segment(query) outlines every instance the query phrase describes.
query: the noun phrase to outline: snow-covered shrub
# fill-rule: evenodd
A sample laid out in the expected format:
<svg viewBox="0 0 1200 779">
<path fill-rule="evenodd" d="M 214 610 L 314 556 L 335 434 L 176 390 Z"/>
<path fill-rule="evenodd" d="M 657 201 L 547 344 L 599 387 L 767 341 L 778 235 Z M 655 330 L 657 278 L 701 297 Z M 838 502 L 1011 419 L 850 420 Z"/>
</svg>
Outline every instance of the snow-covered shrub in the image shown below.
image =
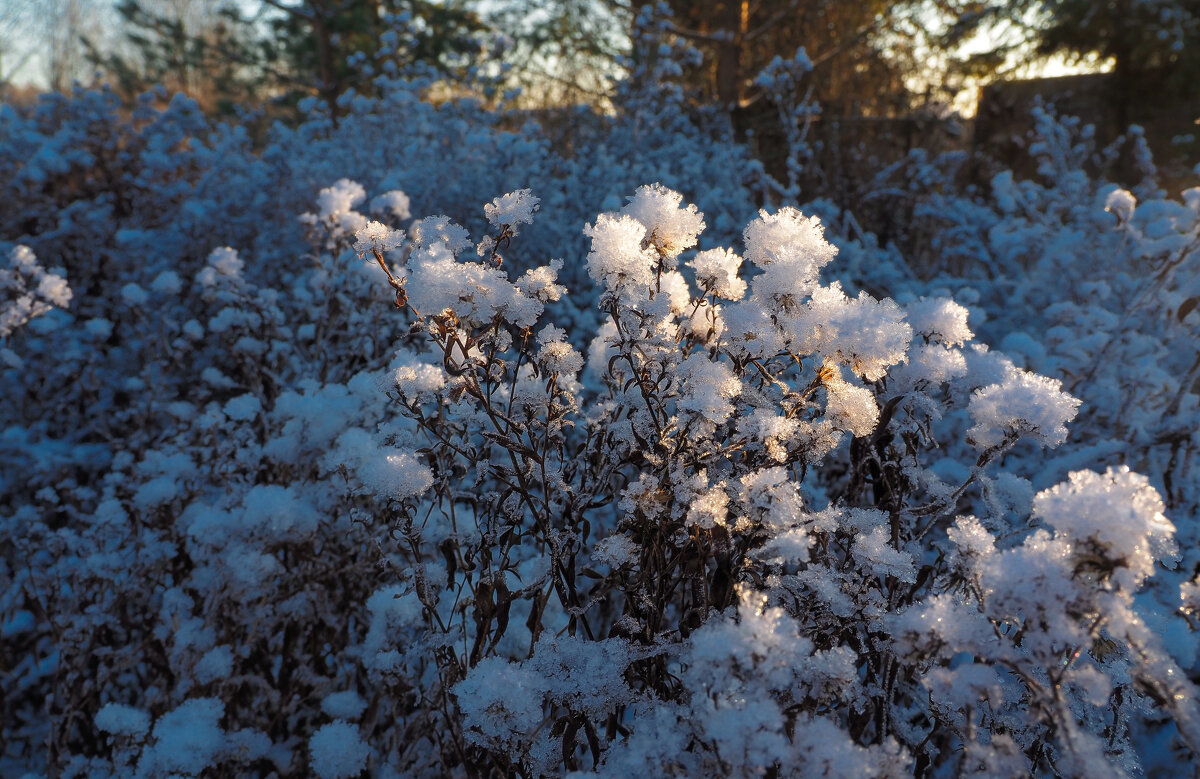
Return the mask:
<svg viewBox="0 0 1200 779">
<path fill-rule="evenodd" d="M 416 452 L 418 461 L 392 455 L 401 476 L 387 493 L 391 530 L 407 560 L 405 588 L 378 593 L 395 613 L 369 643 L 377 672 L 422 681 L 431 727 L 443 727 L 442 760 L 508 772 L 587 770 L 623 776 L 637 769 L 682 774 L 852 771 L 856 775 L 901 775 L 930 763 L 990 773 L 1137 771 L 1129 724 L 1151 701 L 1166 703 L 1186 744 L 1197 746 L 1195 689 L 1136 611 L 1133 598 L 1158 561 L 1173 561 L 1173 532 L 1154 488 L 1130 471 L 1082 472 L 1035 497 L 1027 481 L 995 469 L 1022 438 L 1044 448 L 1062 445 L 1078 404 L 1055 381 L 1031 375 L 972 341 L 965 309 L 945 299 L 914 301 L 909 322 L 898 304 L 821 283 L 820 271 L 836 255 L 817 221 L 789 208 L 761 215 L 745 229 L 744 257 L 760 271 L 742 287 L 730 281 L 742 259 L 733 252 L 691 254 L 705 217 L 669 189 L 639 188 L 620 212 L 602 214 L 584 230 L 592 242 L 586 261 L 608 320 L 591 344 L 588 364 L 541 315 L 548 295 L 528 294 L 499 267 L 489 237 L 479 243 L 481 261 L 466 259 L 466 234 L 439 220 L 440 236 L 415 243 L 407 263 L 406 301 L 427 344 L 393 375 L 393 445 Z M 933 423 L 955 413 L 974 423 L 967 437 L 976 454 L 957 470 L 931 459 Z M 553 287 L 554 267 L 536 273 Z M 958 513 L 975 502 L 983 515 Z"/>
<path fill-rule="evenodd" d="M 903 241 L 922 253 L 912 263 L 928 280 L 909 273 L 879 273 L 901 265 L 879 262 L 881 251 L 850 247 L 861 256 L 856 278 L 874 275 L 874 281 L 905 299 L 939 289 L 970 305 L 978 329 L 1022 366 L 1055 379 L 1083 402 L 1070 434 L 1075 445 L 1049 456 L 1031 453 L 1010 464 L 1042 489 L 1082 467 L 1115 467 L 1126 464 L 1146 474 L 1178 520 L 1182 560 L 1178 570 L 1185 582 L 1200 565 L 1200 536 L 1196 430 L 1200 423 L 1200 367 L 1194 347 L 1200 315 L 1200 193 L 1195 187 L 1172 199 L 1156 188 L 1142 137 L 1135 127 L 1126 141 L 1129 157 L 1139 160 L 1145 178 L 1130 191 L 1106 180 L 1103 173 L 1118 156 L 1119 147 L 1097 150 L 1086 126 L 1039 110 L 1030 148 L 1038 163 L 1038 178 L 1024 181 L 1003 170 L 990 181 L 990 191 L 972 195 L 957 188 L 928 186 L 952 178 L 955 160 L 916 160 L 908 175 L 909 187 L 901 202 L 891 186 L 896 177 L 881 180 L 882 201 L 902 208 L 907 199 L 912 216 Z M 1185 641 L 1176 651 L 1182 658 L 1195 651 Z M 1167 597 L 1182 583 L 1168 576 Z"/>
</svg>

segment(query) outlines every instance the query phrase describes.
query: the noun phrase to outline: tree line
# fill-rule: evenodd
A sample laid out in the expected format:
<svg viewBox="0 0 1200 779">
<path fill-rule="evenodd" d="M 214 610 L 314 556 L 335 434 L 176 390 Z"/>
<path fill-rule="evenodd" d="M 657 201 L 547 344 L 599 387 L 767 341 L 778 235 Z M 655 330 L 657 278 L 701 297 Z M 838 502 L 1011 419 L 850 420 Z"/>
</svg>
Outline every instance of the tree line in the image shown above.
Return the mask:
<svg viewBox="0 0 1200 779">
<path fill-rule="evenodd" d="M 22 15 L 41 19 L 46 44 L 40 47 L 48 87 L 58 90 L 99 77 L 129 96 L 156 84 L 193 95 L 208 110 L 229 114 L 241 106 L 269 104 L 287 112 L 306 96 L 319 97 L 337 116 L 337 98 L 348 91 L 371 92 L 374 77 L 392 68 L 430 67 L 451 84 L 485 73 L 503 87 L 520 87 L 525 106 L 602 105 L 611 95 L 611 79 L 629 70 L 638 0 L 220 0 L 121 0 L 108 12 L 95 0 L 13 0 L 0 15 L 0 84 L 32 55 L 13 46 Z M 1180 100 L 1188 96 L 1200 67 L 1200 0 L 924 0 L 840 2 L 836 0 L 665 0 L 674 18 L 666 32 L 690 43 L 703 55 L 680 74 L 699 100 L 744 118 L 767 91 L 755 78 L 776 57 L 788 59 L 804 48 L 810 65 L 805 88 L 826 115 L 889 116 L 905 113 L 915 105 L 946 102 L 965 84 L 1006 75 L 1033 61 L 1056 56 L 1108 66 L 1114 73 L 1113 101 L 1128 104 L 1149 80 Z"/>
</svg>

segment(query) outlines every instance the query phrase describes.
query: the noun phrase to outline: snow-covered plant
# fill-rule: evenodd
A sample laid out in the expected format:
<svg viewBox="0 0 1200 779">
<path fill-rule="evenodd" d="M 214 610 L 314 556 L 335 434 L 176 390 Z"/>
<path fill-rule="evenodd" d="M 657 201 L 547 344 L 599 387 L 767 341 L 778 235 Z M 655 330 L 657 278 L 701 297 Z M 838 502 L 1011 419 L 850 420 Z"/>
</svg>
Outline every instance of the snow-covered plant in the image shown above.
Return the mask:
<svg viewBox="0 0 1200 779">
<path fill-rule="evenodd" d="M 820 116 L 820 109 L 813 97 L 813 84 L 803 84 L 805 77 L 813 70 L 813 64 L 802 47 L 791 57 L 787 59 L 777 56 L 755 77 L 755 83 L 775 106 L 786 149 L 786 182 L 776 184 L 777 196 L 785 203 L 798 202 L 801 194 L 801 176 L 808 172 L 816 150 L 808 138 L 813 122 Z"/>
<path fill-rule="evenodd" d="M 32 251 L 27 246 L 16 246 L 8 254 L 6 267 L 0 269 L 0 291 L 4 296 L 0 304 L 0 343 L 6 342 L 10 335 L 28 322 L 55 307 L 64 308 L 68 306 L 73 292 L 61 274 L 45 270 L 38 262 Z M 16 357 L 6 348 L 3 353 L 6 363 Z"/>
<path fill-rule="evenodd" d="M 759 272 L 741 280 L 741 255 L 724 248 L 691 254 L 705 218 L 676 193 L 657 185 L 639 188 L 621 211 L 602 214 L 584 230 L 592 243 L 586 261 L 608 321 L 592 341 L 586 363 L 561 330 L 540 321 L 545 303 L 559 296 L 556 261 L 510 281 L 489 238 L 479 244 L 481 261 L 463 260 L 467 234 L 441 219 L 424 220 L 403 273 L 407 304 L 427 344 L 398 367 L 389 385 L 398 418 L 384 427 L 394 452 L 362 466 L 364 483 L 379 485 L 391 532 L 407 562 L 404 585 L 377 593 L 366 661 L 382 679 L 418 680 L 427 728 L 440 729 L 443 763 L 536 774 L 582 769 L 623 776 L 640 769 L 677 774 L 826 772 L 851 766 L 856 775 L 898 775 L 932 764 L 993 773 L 1137 771 L 1129 725 L 1151 700 L 1166 704 L 1189 748 L 1197 747 L 1195 689 L 1137 613 L 1133 598 L 1159 561 L 1171 562 L 1173 529 L 1147 480 L 1126 470 L 1080 473 L 1035 497 L 1028 481 L 996 470 L 1017 444 L 1059 447 L 1078 405 L 1054 380 L 1029 374 L 972 341 L 965 308 L 945 299 L 920 299 L 907 307 L 821 282 L 821 269 L 836 256 L 818 221 L 790 208 L 762 214 L 744 230 L 744 257 Z M 957 468 L 928 461 L 935 422 L 954 413 L 974 423 L 964 435 L 977 455 Z M 496 202 L 525 202 L 521 220 L 532 214 L 532 195 L 516 192 Z M 975 502 L 982 516 L 958 513 Z"/>
</svg>

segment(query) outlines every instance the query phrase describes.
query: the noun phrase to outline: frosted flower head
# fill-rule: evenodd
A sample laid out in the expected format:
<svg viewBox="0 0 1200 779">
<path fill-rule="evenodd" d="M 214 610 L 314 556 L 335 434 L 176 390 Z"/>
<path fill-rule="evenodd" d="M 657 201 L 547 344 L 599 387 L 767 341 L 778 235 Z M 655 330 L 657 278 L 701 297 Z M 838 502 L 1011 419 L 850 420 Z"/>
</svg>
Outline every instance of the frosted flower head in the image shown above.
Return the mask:
<svg viewBox="0 0 1200 779">
<path fill-rule="evenodd" d="M 587 256 L 588 273 L 598 282 L 605 284 L 609 292 L 616 294 L 631 287 L 637 289 L 648 288 L 654 278 L 655 259 L 651 251 L 641 248 L 646 232 L 645 226 L 637 220 L 627 215 L 616 216 L 609 214 L 600 214 L 595 224 L 584 227 L 584 234 L 591 239 L 591 248 Z"/>
<path fill-rule="evenodd" d="M 386 252 L 396 248 L 402 244 L 404 237 L 403 231 L 394 229 L 376 221 L 370 221 L 355 233 L 356 241 L 353 247 L 356 252 L 361 256 L 369 252 Z"/>
<path fill-rule="evenodd" d="M 799 428 L 799 421 L 777 414 L 770 409 L 754 409 L 752 414 L 741 418 L 738 425 L 739 433 L 753 440 L 761 443 L 770 458 L 777 462 L 784 462 L 788 455 L 787 446 Z"/>
<path fill-rule="evenodd" d="M 729 300 L 740 300 L 745 293 L 747 286 L 738 274 L 742 259 L 739 255 L 726 249 L 720 248 L 700 252 L 689 262 L 694 270 L 697 283 L 707 292 Z"/>
<path fill-rule="evenodd" d="M 370 753 L 369 748 L 360 737 L 357 727 L 342 720 L 338 720 L 320 727 L 312 736 L 309 743 L 312 770 L 321 779 L 348 779 L 359 775 L 365 766 Z"/>
<path fill-rule="evenodd" d="M 837 248 L 824 239 L 824 229 L 818 217 L 805 217 L 799 210 L 792 207 L 786 207 L 771 215 L 765 210 L 760 210 L 759 216 L 746 227 L 743 234 L 748 259 L 757 266 L 765 268 L 774 264 L 783 264 L 791 266 L 793 273 L 806 278 L 814 277 L 816 272 L 836 256 Z"/>
<path fill-rule="evenodd" d="M 65 278 L 52 273 L 47 273 L 40 278 L 37 288 L 38 295 L 48 303 L 61 308 L 66 308 L 72 298 L 73 294 Z"/>
<path fill-rule="evenodd" d="M 433 475 L 429 468 L 407 452 L 381 452 L 364 464 L 359 474 L 364 484 L 382 497 L 400 500 L 419 495 L 433 484 Z"/>
<path fill-rule="evenodd" d="M 489 204 L 484 206 L 485 215 L 489 223 L 497 229 L 507 226 L 513 236 L 517 234 L 519 224 L 532 224 L 534 212 L 539 209 L 540 199 L 534 195 L 530 189 L 521 189 L 496 198 Z"/>
<path fill-rule="evenodd" d="M 1155 560 L 1170 558 L 1174 552 L 1174 526 L 1163 514 L 1164 506 L 1161 497 L 1145 476 L 1131 472 L 1127 466 L 1121 466 L 1100 474 L 1090 471 L 1071 472 L 1068 480 L 1038 494 L 1034 500 L 1034 515 L 1081 547 L 1087 547 L 1115 566 L 1129 572 L 1116 578 L 1130 590 L 1135 590 L 1145 578 L 1153 573 Z"/>
<path fill-rule="evenodd" d="M 19 245 L 9 251 L 7 267 L 0 266 L 0 339 L 34 318 L 46 313 L 53 307 L 66 307 L 73 294 L 62 275 L 46 271 L 39 265 L 33 252 L 27 246 Z M 5 359 L 11 364 L 11 357 Z M 11 351 L 2 353 L 11 355 Z"/>
<path fill-rule="evenodd" d="M 995 538 L 975 516 L 958 516 L 947 531 L 948 538 L 955 547 L 949 558 L 950 564 L 970 569 L 979 561 L 988 559 L 995 551 Z"/>
<path fill-rule="evenodd" d="M 537 359 L 547 373 L 572 376 L 582 370 L 584 363 L 582 356 L 566 340 L 566 332 L 552 325 L 548 325 L 538 333 L 537 340 L 540 346 Z"/>
<path fill-rule="evenodd" d="M 238 255 L 237 251 L 229 247 L 223 247 L 212 250 L 208 258 L 208 265 L 221 275 L 230 276 L 238 276 L 244 268 L 244 263 Z"/>
<path fill-rule="evenodd" d="M 11 249 L 8 256 L 9 266 L 14 272 L 29 276 L 36 275 L 40 267 L 33 251 L 26 245 L 17 245 Z M 7 287 L 11 285 L 13 277 L 9 273 L 5 273 L 0 279 L 0 283 Z"/>
<path fill-rule="evenodd" d="M 1115 215 L 1120 223 L 1125 224 L 1131 220 L 1137 204 L 1136 198 L 1127 190 L 1118 188 L 1109 193 L 1105 200 L 1105 210 Z"/>
<path fill-rule="evenodd" d="M 682 274 L 677 271 L 669 271 L 661 274 L 657 281 L 658 295 L 664 296 L 668 302 L 669 311 L 675 315 L 681 315 L 690 308 L 692 301 L 691 289 Z"/>
<path fill-rule="evenodd" d="M 393 380 L 397 389 L 403 397 L 411 401 L 416 400 L 429 400 L 440 390 L 445 386 L 446 375 L 442 367 L 421 362 L 416 362 L 399 366 L 392 375 Z"/>
<path fill-rule="evenodd" d="M 679 410 L 695 413 L 714 425 L 726 422 L 735 409 L 730 401 L 741 393 L 743 385 L 727 364 L 709 359 L 706 352 L 698 352 L 690 355 L 680 366 L 680 373 L 684 378 L 684 384 L 679 400 Z"/>
<path fill-rule="evenodd" d="M 355 690 L 347 690 L 331 693 L 322 700 L 321 709 L 330 716 L 347 720 L 357 720 L 367 707 L 367 703 Z"/>
<path fill-rule="evenodd" d="M 1009 369 L 1004 381 L 983 388 L 972 395 L 968 407 L 974 426 L 967 431 L 968 438 L 979 450 L 999 445 L 1007 434 L 1030 435 L 1044 446 L 1053 448 L 1065 441 L 1067 434 L 1065 423 L 1074 417 L 1081 401 L 1062 391 L 1059 380 L 1015 369 Z"/>
<path fill-rule="evenodd" d="M 197 275 L 196 279 L 201 287 L 208 289 L 218 286 L 222 281 L 229 282 L 235 282 L 240 281 L 244 263 L 238 255 L 237 251 L 229 247 L 222 247 L 213 250 L 209 255 L 206 266 Z"/>
<path fill-rule="evenodd" d="M 375 197 L 370 204 L 370 212 L 378 214 L 389 215 L 399 220 L 406 220 L 411 217 L 410 206 L 411 208 L 410 198 L 401 190 L 392 190 Z"/>
<path fill-rule="evenodd" d="M 514 286 L 526 297 L 545 303 L 559 300 L 566 291 L 564 286 L 556 283 L 558 274 L 563 266 L 563 262 L 560 258 L 552 261 L 548 265 L 529 269 L 518 279 L 514 282 Z"/>
<path fill-rule="evenodd" d="M 440 312 L 451 310 L 461 322 L 485 322 L 498 316 L 518 327 L 531 327 L 542 313 L 543 304 L 538 300 L 527 297 L 510 281 L 503 270 L 472 262 L 458 262 L 453 255 L 451 245 L 438 241 L 424 248 L 419 248 L 411 255 L 407 264 L 407 291 L 410 304 L 419 311 Z M 426 231 L 422 237 L 429 237 Z"/>
<path fill-rule="evenodd" d="M 694 204 L 682 205 L 682 195 L 657 183 L 639 187 L 621 213 L 634 218 L 646 228 L 645 239 L 662 257 L 673 260 L 683 251 L 696 245 L 698 236 L 705 228 L 703 217 Z"/>
<path fill-rule="evenodd" d="M 466 229 L 452 222 L 448 216 L 441 215 L 424 218 L 411 227 L 411 237 L 417 249 L 425 249 L 440 243 L 445 245 L 453 255 L 457 255 L 472 244 Z"/>
<path fill-rule="evenodd" d="M 172 295 L 177 294 L 182 291 L 182 282 L 177 274 L 173 271 L 163 271 L 157 275 L 150 285 L 151 290 L 155 293 L 161 295 Z"/>
<path fill-rule="evenodd" d="M 366 198 L 366 193 L 362 186 L 352 180 L 343 178 L 330 187 L 322 189 L 318 194 L 317 203 L 319 211 L 319 217 L 324 220 L 335 220 L 343 214 L 349 212 Z"/>
<path fill-rule="evenodd" d="M 961 346 L 974 336 L 968 325 L 968 309 L 948 298 L 922 298 L 909 304 L 904 308 L 908 321 L 916 333 L 930 340 L 950 346 Z"/>
<path fill-rule="evenodd" d="M 811 290 L 811 301 L 787 310 L 783 319 L 784 327 L 791 339 L 793 348 L 802 353 L 819 353 L 850 367 L 854 373 L 873 381 L 882 379 L 889 367 L 905 360 L 912 338 L 912 329 L 904 320 L 903 311 L 891 299 L 877 300 L 864 293 L 853 299 L 846 297 L 836 282 L 828 287 L 814 286 Z"/>
<path fill-rule="evenodd" d="M 144 737 L 150 730 L 150 716 L 143 710 L 118 703 L 107 703 L 97 713 L 94 721 L 97 728 L 101 731 L 120 736 L 127 736 L 139 738 Z"/>
<path fill-rule="evenodd" d="M 858 438 L 871 434 L 878 422 L 879 412 L 874 394 L 866 387 L 852 385 L 844 380 L 834 371 L 833 376 L 825 381 L 827 391 L 826 418 L 835 428 L 847 431 Z"/>
<path fill-rule="evenodd" d="M 695 494 L 690 502 L 685 522 L 689 526 L 693 526 L 707 529 L 717 526 L 724 526 L 727 520 L 729 497 L 724 487 L 724 482 L 710 487 Z"/>
<path fill-rule="evenodd" d="M 787 469 L 781 466 L 772 466 L 741 476 L 738 500 L 751 521 L 758 522 L 776 530 L 794 527 L 805 518 L 804 505 L 797 485 L 791 478 Z"/>
</svg>

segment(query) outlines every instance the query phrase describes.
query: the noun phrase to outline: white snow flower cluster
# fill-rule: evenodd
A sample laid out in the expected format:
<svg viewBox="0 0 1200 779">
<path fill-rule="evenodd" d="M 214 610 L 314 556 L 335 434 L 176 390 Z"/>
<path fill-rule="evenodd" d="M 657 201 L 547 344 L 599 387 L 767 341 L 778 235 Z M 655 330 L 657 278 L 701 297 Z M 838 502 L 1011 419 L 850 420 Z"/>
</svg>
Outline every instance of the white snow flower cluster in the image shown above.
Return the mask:
<svg viewBox="0 0 1200 779">
<path fill-rule="evenodd" d="M 548 325 L 538 333 L 537 340 L 540 347 L 538 355 L 538 360 L 548 374 L 563 374 L 569 376 L 573 376 L 583 368 L 583 358 L 566 339 L 566 331 L 552 325 Z"/>
<path fill-rule="evenodd" d="M 1137 203 L 1136 198 L 1128 190 L 1117 188 L 1107 195 L 1104 206 L 1105 210 L 1115 215 L 1121 223 L 1128 223 L 1132 219 Z"/>
<path fill-rule="evenodd" d="M 665 262 L 672 263 L 682 251 L 695 246 L 698 236 L 705 228 L 703 217 L 693 203 L 683 208 L 681 194 L 668 189 L 659 184 L 639 187 L 620 214 L 633 218 L 645 228 L 645 242 L 658 253 Z"/>
<path fill-rule="evenodd" d="M 1145 477 L 1121 466 L 1102 475 L 1089 471 L 1073 472 L 1066 483 L 1058 485 L 1037 495 L 1033 505 L 1033 514 L 1073 543 L 1079 555 L 1096 555 L 1096 565 L 1110 565 L 1117 569 L 1113 580 L 1128 592 L 1136 592 L 1147 577 L 1153 574 L 1156 561 L 1170 561 L 1174 555 L 1174 525 L 1164 517 L 1161 497 Z"/>
<path fill-rule="evenodd" d="M 1066 423 L 1074 417 L 1080 404 L 1079 400 L 1062 391 L 1060 381 L 1009 367 L 1002 381 L 982 388 L 971 397 L 970 412 L 974 425 L 967 433 L 977 448 L 984 449 L 1000 445 L 1006 435 L 1029 434 L 1044 446 L 1055 448 L 1067 438 Z"/>
<path fill-rule="evenodd" d="M 746 283 L 739 277 L 739 270 L 742 260 L 738 255 L 725 249 L 713 249 L 697 253 L 690 263 L 695 273 L 697 283 L 704 291 L 721 298 L 735 301 L 741 299 L 746 290 Z"/>
<path fill-rule="evenodd" d="M 374 250 L 385 252 L 401 247 L 405 232 L 394 225 L 409 219 L 411 203 L 409 196 L 401 190 L 387 191 L 369 200 L 368 211 L 384 221 L 371 220 L 357 209 L 367 202 L 367 194 L 362 184 L 344 177 L 331 186 L 321 189 L 317 197 L 317 212 L 302 214 L 300 221 L 311 229 L 323 232 L 325 236 L 324 249 L 336 252 L 348 247 L 361 256 Z"/>
<path fill-rule="evenodd" d="M 205 266 L 199 273 L 196 278 L 201 287 L 207 289 L 214 289 L 223 284 L 236 284 L 240 277 L 245 265 L 244 261 L 240 258 L 236 250 L 230 247 L 223 247 L 212 250 L 209 255 Z"/>
<path fill-rule="evenodd" d="M 745 228 L 746 258 L 763 270 L 763 275 L 755 280 L 755 286 L 762 296 L 779 302 L 806 295 L 816 283 L 819 270 L 833 260 L 838 250 L 824 239 L 824 228 L 816 216 L 806 217 L 795 208 L 785 207 L 774 215 L 762 210 L 758 218 Z"/>
<path fill-rule="evenodd" d="M 321 190 L 317 198 L 318 212 L 310 221 L 320 221 L 331 228 L 331 237 L 335 238 L 340 235 L 353 236 L 366 225 L 368 219 L 354 209 L 366 199 L 366 192 L 361 185 L 351 179 L 341 179 L 332 186 Z"/>
<path fill-rule="evenodd" d="M 628 289 L 639 291 L 648 287 L 654 277 L 654 255 L 652 251 L 642 246 L 646 233 L 646 227 L 632 216 L 603 214 L 583 232 L 591 239 L 591 249 L 587 257 L 588 271 L 592 278 L 604 284 L 611 293 L 618 294 Z"/>
<path fill-rule="evenodd" d="M 388 215 L 398 220 L 407 220 L 411 218 L 411 200 L 407 194 L 399 190 L 392 190 L 378 195 L 370 201 L 370 211 L 375 214 L 381 214 Z"/>
<path fill-rule="evenodd" d="M 336 720 L 317 729 L 309 743 L 312 771 L 321 779 L 350 779 L 359 775 L 366 765 L 370 752 L 369 748 L 361 739 L 356 727 L 342 720 Z"/>
<path fill-rule="evenodd" d="M 360 256 L 369 252 L 388 252 L 400 246 L 404 240 L 404 231 L 396 230 L 376 221 L 370 221 L 355 233 L 354 249 Z"/>
<path fill-rule="evenodd" d="M 538 209 L 540 201 L 529 189 L 522 189 L 496 198 L 484 207 L 485 215 L 489 223 L 497 229 L 508 227 L 512 236 L 516 235 L 520 225 L 532 224 L 534 212 Z"/>
<path fill-rule="evenodd" d="M 0 270 L 0 339 L 4 339 L 31 320 L 55 308 L 66 308 L 71 301 L 72 292 L 61 272 L 44 270 L 28 247 L 18 245 L 7 254 L 7 265 Z"/>
</svg>

